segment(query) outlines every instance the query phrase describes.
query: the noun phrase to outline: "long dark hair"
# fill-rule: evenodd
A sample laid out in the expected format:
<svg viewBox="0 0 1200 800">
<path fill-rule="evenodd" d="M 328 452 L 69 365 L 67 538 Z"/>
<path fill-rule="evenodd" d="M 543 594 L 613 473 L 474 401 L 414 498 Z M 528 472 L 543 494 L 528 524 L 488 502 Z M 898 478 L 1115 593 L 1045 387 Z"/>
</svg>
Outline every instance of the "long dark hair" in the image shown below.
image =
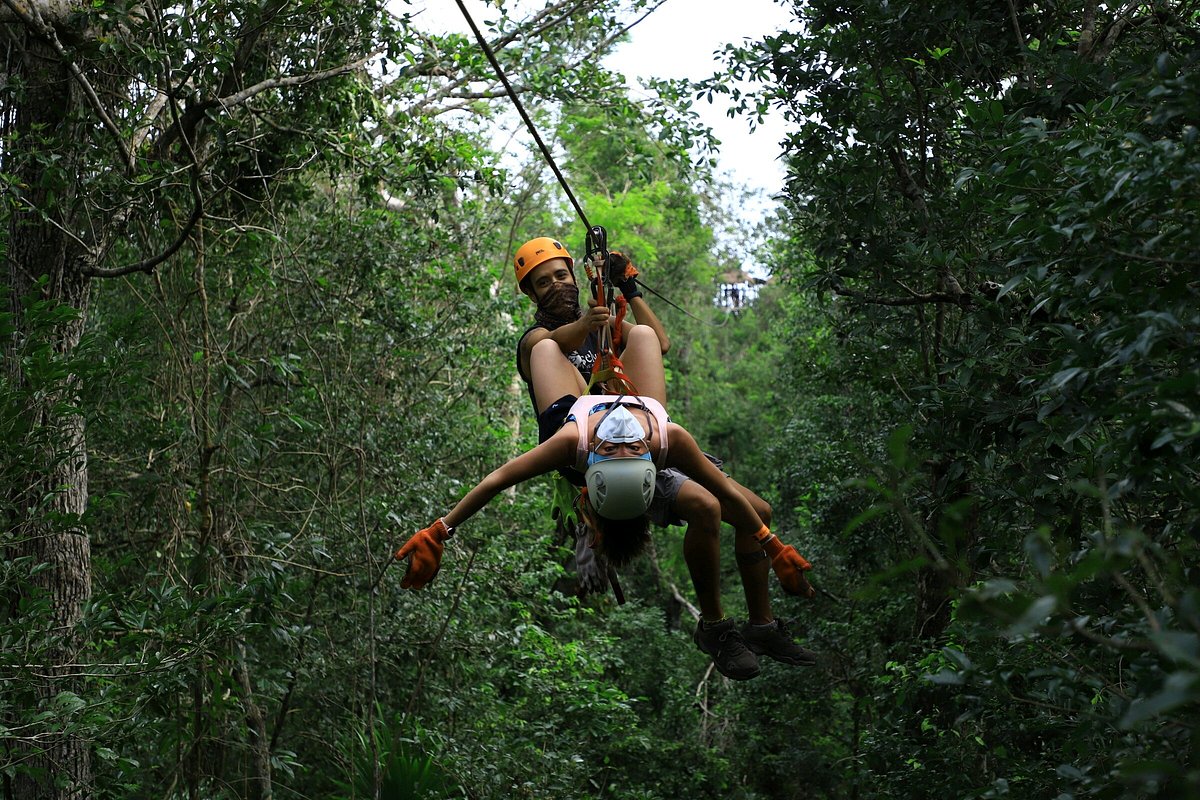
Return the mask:
<svg viewBox="0 0 1200 800">
<path fill-rule="evenodd" d="M 649 519 L 646 515 L 624 520 L 614 520 L 596 515 L 592 515 L 595 525 L 593 541 L 595 549 L 601 554 L 615 567 L 622 567 L 629 563 L 644 551 L 650 539 Z"/>
</svg>

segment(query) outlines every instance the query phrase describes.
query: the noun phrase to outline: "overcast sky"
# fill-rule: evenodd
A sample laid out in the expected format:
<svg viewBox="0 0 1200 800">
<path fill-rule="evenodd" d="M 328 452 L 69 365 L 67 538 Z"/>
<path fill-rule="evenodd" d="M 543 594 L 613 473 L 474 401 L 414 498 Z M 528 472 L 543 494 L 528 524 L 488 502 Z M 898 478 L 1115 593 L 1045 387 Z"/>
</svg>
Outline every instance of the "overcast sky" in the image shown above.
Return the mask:
<svg viewBox="0 0 1200 800">
<path fill-rule="evenodd" d="M 758 40 L 786 26 L 791 14 L 771 0 L 668 0 L 667 2 L 631 31 L 631 41 L 619 47 L 612 62 L 632 81 L 635 76 L 699 79 L 708 77 L 721 66 L 715 53 L 727 43 L 743 44 L 745 39 Z M 739 181 L 773 194 L 781 188 L 784 172 L 779 156 L 779 143 L 785 135 L 785 126 L 779 118 L 770 118 L 751 134 L 744 118 L 729 119 L 723 99 L 715 97 L 711 105 L 702 99 L 693 107 L 722 143 L 719 159 L 720 168 L 731 173 Z"/>
<path fill-rule="evenodd" d="M 631 41 L 620 46 L 607 63 L 624 74 L 636 93 L 638 77 L 682 78 L 697 79 L 708 77 L 721 66 L 714 53 L 727 42 L 742 43 L 746 38 L 759 39 L 787 25 L 791 14 L 771 0 L 667 0 L 660 8 L 631 30 Z M 719 97 L 711 105 L 700 100 L 694 108 L 722 143 L 719 156 L 719 171 L 729 174 L 734 180 L 770 195 L 781 189 L 784 172 L 778 157 L 786 128 L 780 119 L 769 119 L 751 135 L 745 119 L 729 119 Z M 425 28 L 469 32 L 455 0 L 414 0 L 409 8 L 414 11 L 425 9 L 418 18 Z M 495 15 L 495 10 L 486 6 L 482 0 L 466 0 L 466 5 L 479 26 Z"/>
</svg>

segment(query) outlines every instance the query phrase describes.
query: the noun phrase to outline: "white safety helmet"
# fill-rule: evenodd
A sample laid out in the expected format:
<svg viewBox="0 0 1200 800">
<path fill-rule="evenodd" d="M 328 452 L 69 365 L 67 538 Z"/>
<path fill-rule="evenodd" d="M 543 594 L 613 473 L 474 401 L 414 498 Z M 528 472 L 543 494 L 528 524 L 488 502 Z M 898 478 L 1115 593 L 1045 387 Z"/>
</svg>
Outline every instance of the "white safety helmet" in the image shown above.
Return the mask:
<svg viewBox="0 0 1200 800">
<path fill-rule="evenodd" d="M 608 519 L 623 520 L 636 518 L 646 513 L 654 496 L 657 469 L 653 461 L 642 457 L 618 457 L 596 460 L 587 469 L 585 473 L 588 500 L 599 515 Z"/>
</svg>

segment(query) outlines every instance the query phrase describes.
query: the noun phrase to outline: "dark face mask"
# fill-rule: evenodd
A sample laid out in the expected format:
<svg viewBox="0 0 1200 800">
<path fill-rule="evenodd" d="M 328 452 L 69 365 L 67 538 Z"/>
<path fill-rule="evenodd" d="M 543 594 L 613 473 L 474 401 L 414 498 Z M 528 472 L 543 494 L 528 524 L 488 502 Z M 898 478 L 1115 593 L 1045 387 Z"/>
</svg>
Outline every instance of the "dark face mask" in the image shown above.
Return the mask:
<svg viewBox="0 0 1200 800">
<path fill-rule="evenodd" d="M 578 287 L 572 283 L 556 283 L 545 292 L 540 299 L 535 317 L 538 322 L 548 328 L 553 329 L 577 320 L 581 314 L 581 307 L 579 302 Z"/>
</svg>

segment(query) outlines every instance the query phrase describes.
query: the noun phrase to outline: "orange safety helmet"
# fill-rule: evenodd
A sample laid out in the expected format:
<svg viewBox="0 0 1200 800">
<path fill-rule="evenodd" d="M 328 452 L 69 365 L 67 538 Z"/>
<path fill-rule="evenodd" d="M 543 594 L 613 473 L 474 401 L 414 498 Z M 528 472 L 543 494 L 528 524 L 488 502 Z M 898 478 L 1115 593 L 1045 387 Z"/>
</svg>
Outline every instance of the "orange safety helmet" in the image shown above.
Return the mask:
<svg viewBox="0 0 1200 800">
<path fill-rule="evenodd" d="M 573 269 L 573 260 L 563 243 L 549 237 L 538 237 L 523 244 L 517 251 L 514 258 L 514 263 L 516 279 L 519 285 L 529 272 L 542 263 L 553 258 L 564 258 Z"/>
</svg>

